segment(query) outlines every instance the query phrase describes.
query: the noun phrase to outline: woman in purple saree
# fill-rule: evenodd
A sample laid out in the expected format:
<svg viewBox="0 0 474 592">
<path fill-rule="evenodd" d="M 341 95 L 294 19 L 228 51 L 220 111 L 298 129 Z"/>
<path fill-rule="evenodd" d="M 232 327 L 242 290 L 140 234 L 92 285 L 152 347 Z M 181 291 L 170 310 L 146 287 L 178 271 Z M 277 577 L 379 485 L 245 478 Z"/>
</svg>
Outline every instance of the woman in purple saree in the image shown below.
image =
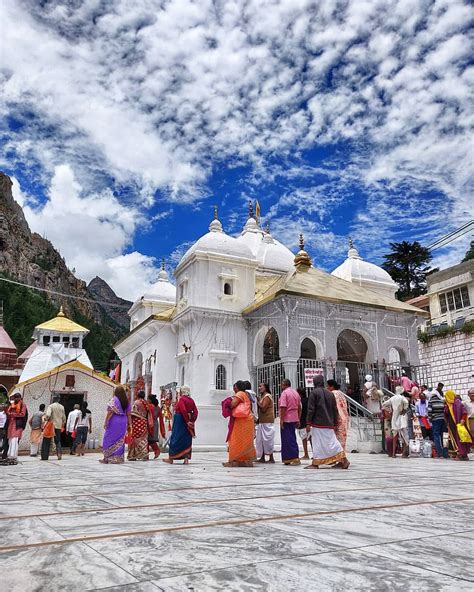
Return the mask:
<svg viewBox="0 0 474 592">
<path fill-rule="evenodd" d="M 131 408 L 129 401 L 124 388 L 120 386 L 115 387 L 114 396 L 108 404 L 107 409 L 107 413 L 104 424 L 103 452 L 104 457 L 100 462 L 106 464 L 120 464 L 124 462 L 125 442 L 125 436 L 130 421 L 129 416 Z"/>
</svg>

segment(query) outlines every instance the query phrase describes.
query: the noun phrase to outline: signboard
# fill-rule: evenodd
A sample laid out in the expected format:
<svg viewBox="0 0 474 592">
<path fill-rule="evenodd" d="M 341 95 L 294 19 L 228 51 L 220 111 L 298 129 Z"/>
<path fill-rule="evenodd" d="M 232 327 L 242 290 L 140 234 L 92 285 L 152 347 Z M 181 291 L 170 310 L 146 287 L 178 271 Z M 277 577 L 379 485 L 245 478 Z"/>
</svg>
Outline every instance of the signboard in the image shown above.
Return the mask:
<svg viewBox="0 0 474 592">
<path fill-rule="evenodd" d="M 314 386 L 313 381 L 314 377 L 318 375 L 323 375 L 323 369 L 321 368 L 305 368 L 304 370 L 305 382 L 305 386 L 306 388 L 310 388 Z"/>
</svg>

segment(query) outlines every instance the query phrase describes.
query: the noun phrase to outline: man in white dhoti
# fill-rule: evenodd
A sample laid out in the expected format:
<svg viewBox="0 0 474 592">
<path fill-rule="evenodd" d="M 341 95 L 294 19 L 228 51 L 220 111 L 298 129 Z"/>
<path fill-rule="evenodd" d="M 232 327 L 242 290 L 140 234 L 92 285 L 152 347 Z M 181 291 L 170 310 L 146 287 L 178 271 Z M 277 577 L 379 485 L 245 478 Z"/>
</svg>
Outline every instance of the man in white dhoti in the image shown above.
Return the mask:
<svg viewBox="0 0 474 592">
<path fill-rule="evenodd" d="M 382 406 L 384 409 L 391 408 L 392 412 L 391 424 L 393 440 L 393 457 L 396 457 L 397 435 L 402 446 L 402 456 L 408 457 L 409 453 L 408 419 L 407 414 L 407 410 L 409 405 L 408 400 L 404 395 L 404 390 L 403 386 L 397 386 L 395 392 L 396 394 L 384 402 Z"/>
<path fill-rule="evenodd" d="M 313 457 L 312 464 L 304 468 L 319 468 L 320 465 L 333 465 L 338 468 L 348 469 L 350 464 L 342 447 L 336 436 L 335 430 L 337 425 L 338 416 L 338 412 L 336 400 L 333 394 L 324 388 L 324 380 L 323 376 L 319 375 L 314 378 L 314 389 L 309 395 L 306 423 L 308 432 L 311 432 L 313 453 Z"/>
<path fill-rule="evenodd" d="M 268 455 L 270 463 L 274 463 L 274 439 L 275 435 L 274 418 L 274 404 L 272 395 L 269 392 L 269 388 L 267 384 L 261 383 L 258 388 L 259 394 L 257 402 L 258 418 L 258 423 L 256 427 L 256 450 L 258 462 L 265 463 L 265 456 Z"/>
</svg>

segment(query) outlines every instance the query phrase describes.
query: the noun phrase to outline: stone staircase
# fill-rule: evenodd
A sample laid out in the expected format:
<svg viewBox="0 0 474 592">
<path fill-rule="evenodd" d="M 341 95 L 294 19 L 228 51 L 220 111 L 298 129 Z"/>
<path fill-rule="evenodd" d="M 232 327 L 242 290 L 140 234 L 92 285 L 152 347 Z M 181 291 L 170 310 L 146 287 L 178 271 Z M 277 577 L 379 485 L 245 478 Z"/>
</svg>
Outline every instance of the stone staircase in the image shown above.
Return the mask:
<svg viewBox="0 0 474 592">
<path fill-rule="evenodd" d="M 373 452 L 378 453 L 382 451 L 382 427 L 380 419 L 376 416 L 374 416 L 363 406 L 350 397 L 346 395 L 346 398 L 350 415 L 350 421 L 346 448 L 349 452 L 356 451 L 362 453 L 368 453 Z"/>
</svg>

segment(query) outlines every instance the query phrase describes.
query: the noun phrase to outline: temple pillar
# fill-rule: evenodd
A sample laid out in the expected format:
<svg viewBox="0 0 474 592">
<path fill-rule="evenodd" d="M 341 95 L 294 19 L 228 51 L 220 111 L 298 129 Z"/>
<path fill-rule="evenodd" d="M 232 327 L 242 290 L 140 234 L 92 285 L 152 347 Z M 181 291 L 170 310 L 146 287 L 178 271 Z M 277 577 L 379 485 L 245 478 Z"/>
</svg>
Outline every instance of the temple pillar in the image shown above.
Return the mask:
<svg viewBox="0 0 474 592">
<path fill-rule="evenodd" d="M 145 384 L 145 389 L 146 397 L 148 398 L 151 393 L 152 395 L 152 373 L 147 373 L 149 374 L 145 374 L 144 378 Z"/>
<path fill-rule="evenodd" d="M 135 402 L 136 390 L 136 380 L 130 380 L 129 382 L 131 397 L 131 403 L 133 406 L 134 400 Z"/>
</svg>

